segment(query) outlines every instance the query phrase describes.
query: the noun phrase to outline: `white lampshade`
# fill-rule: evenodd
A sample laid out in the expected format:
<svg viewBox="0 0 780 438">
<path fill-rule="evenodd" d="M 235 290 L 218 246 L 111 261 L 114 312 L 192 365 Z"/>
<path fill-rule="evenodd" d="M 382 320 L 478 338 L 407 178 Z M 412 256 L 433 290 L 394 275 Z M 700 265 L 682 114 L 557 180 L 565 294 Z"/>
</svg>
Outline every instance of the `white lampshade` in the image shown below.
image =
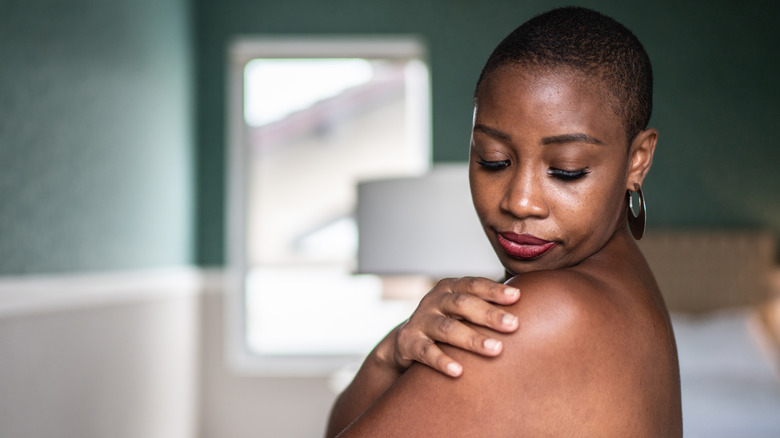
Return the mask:
<svg viewBox="0 0 780 438">
<path fill-rule="evenodd" d="M 358 184 L 358 198 L 356 215 L 359 234 L 358 259 L 358 272 L 363 273 L 399 275 L 417 274 L 438 278 L 452 276 L 482 276 L 498 280 L 503 274 L 503 268 L 488 241 L 479 222 L 470 197 L 467 164 L 437 165 L 424 176 L 367 181 Z"/>
</svg>

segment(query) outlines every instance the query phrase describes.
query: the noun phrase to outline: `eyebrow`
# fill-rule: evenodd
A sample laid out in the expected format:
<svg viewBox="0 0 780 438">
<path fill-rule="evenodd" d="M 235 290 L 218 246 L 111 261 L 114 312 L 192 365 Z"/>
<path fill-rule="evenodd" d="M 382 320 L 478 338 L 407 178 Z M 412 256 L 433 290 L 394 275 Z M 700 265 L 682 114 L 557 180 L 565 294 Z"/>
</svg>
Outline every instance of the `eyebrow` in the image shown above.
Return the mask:
<svg viewBox="0 0 780 438">
<path fill-rule="evenodd" d="M 508 134 L 496 129 L 487 126 L 482 124 L 476 124 L 473 129 L 475 131 L 479 131 L 484 133 L 492 137 L 497 138 L 503 140 L 511 141 L 511 136 Z"/>
<path fill-rule="evenodd" d="M 571 143 L 586 143 L 591 144 L 602 145 L 605 143 L 599 139 L 583 133 L 572 133 L 546 137 L 542 138 L 541 143 L 543 145 L 555 145 Z M 481 124 L 476 124 L 472 130 L 482 132 L 492 137 L 503 140 L 510 141 L 512 140 L 511 135 L 491 127 Z"/>
<path fill-rule="evenodd" d="M 575 133 L 571 134 L 566 134 L 542 138 L 542 144 L 545 145 L 556 144 L 575 143 L 579 142 L 582 143 L 586 143 L 600 145 L 604 144 L 601 140 L 583 133 Z"/>
</svg>

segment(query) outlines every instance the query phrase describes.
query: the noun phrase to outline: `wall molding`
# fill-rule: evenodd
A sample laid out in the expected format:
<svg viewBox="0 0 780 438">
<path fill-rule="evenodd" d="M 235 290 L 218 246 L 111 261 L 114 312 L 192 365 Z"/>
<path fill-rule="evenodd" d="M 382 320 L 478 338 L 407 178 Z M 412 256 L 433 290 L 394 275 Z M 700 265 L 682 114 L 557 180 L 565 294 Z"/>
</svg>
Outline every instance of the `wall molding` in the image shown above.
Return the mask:
<svg viewBox="0 0 780 438">
<path fill-rule="evenodd" d="M 162 299 L 207 293 L 221 293 L 224 289 L 224 274 L 221 268 L 176 267 L 112 272 L 51 274 L 20 276 L 0 276 L 0 317 L 12 316 L 113 304 Z"/>
</svg>

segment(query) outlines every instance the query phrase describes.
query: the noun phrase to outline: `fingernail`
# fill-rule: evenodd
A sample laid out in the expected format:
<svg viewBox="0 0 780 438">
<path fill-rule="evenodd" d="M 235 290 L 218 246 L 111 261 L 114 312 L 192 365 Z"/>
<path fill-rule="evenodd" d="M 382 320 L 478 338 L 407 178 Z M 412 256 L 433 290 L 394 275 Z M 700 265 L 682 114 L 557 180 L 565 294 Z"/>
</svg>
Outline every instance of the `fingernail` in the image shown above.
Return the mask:
<svg viewBox="0 0 780 438">
<path fill-rule="evenodd" d="M 504 289 L 504 294 L 507 296 L 511 297 L 515 297 L 519 295 L 520 291 L 519 289 L 513 287 L 509 287 Z"/>
<path fill-rule="evenodd" d="M 483 345 L 486 349 L 494 351 L 498 351 L 501 347 L 501 342 L 497 340 L 493 339 L 488 339 L 484 341 Z"/>
<path fill-rule="evenodd" d="M 518 320 L 517 316 L 510 314 L 507 313 L 502 316 L 502 324 L 506 326 L 514 326 L 518 321 Z"/>
<path fill-rule="evenodd" d="M 456 376 L 460 375 L 462 368 L 459 364 L 455 363 L 449 363 L 446 368 L 447 368 L 448 373 L 451 375 Z"/>
</svg>

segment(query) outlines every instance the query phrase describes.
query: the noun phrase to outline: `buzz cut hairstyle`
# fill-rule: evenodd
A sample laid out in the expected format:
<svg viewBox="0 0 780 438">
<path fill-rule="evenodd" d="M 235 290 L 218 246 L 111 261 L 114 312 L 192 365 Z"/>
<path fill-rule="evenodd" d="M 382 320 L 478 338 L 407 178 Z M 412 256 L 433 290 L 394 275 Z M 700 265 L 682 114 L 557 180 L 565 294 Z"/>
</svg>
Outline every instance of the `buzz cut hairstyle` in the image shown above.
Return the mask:
<svg viewBox="0 0 780 438">
<path fill-rule="evenodd" d="M 629 146 L 638 133 L 646 129 L 652 112 L 653 75 L 650 59 L 637 37 L 627 28 L 613 19 L 593 10 L 579 7 L 565 7 L 552 10 L 534 17 L 511 32 L 494 50 L 488 59 L 479 77 L 475 92 L 475 103 L 482 83 L 488 75 L 501 67 L 515 65 L 525 67 L 548 69 L 566 67 L 582 73 L 590 80 L 596 80 L 603 84 L 608 96 L 608 104 L 623 122 Z"/>
</svg>

